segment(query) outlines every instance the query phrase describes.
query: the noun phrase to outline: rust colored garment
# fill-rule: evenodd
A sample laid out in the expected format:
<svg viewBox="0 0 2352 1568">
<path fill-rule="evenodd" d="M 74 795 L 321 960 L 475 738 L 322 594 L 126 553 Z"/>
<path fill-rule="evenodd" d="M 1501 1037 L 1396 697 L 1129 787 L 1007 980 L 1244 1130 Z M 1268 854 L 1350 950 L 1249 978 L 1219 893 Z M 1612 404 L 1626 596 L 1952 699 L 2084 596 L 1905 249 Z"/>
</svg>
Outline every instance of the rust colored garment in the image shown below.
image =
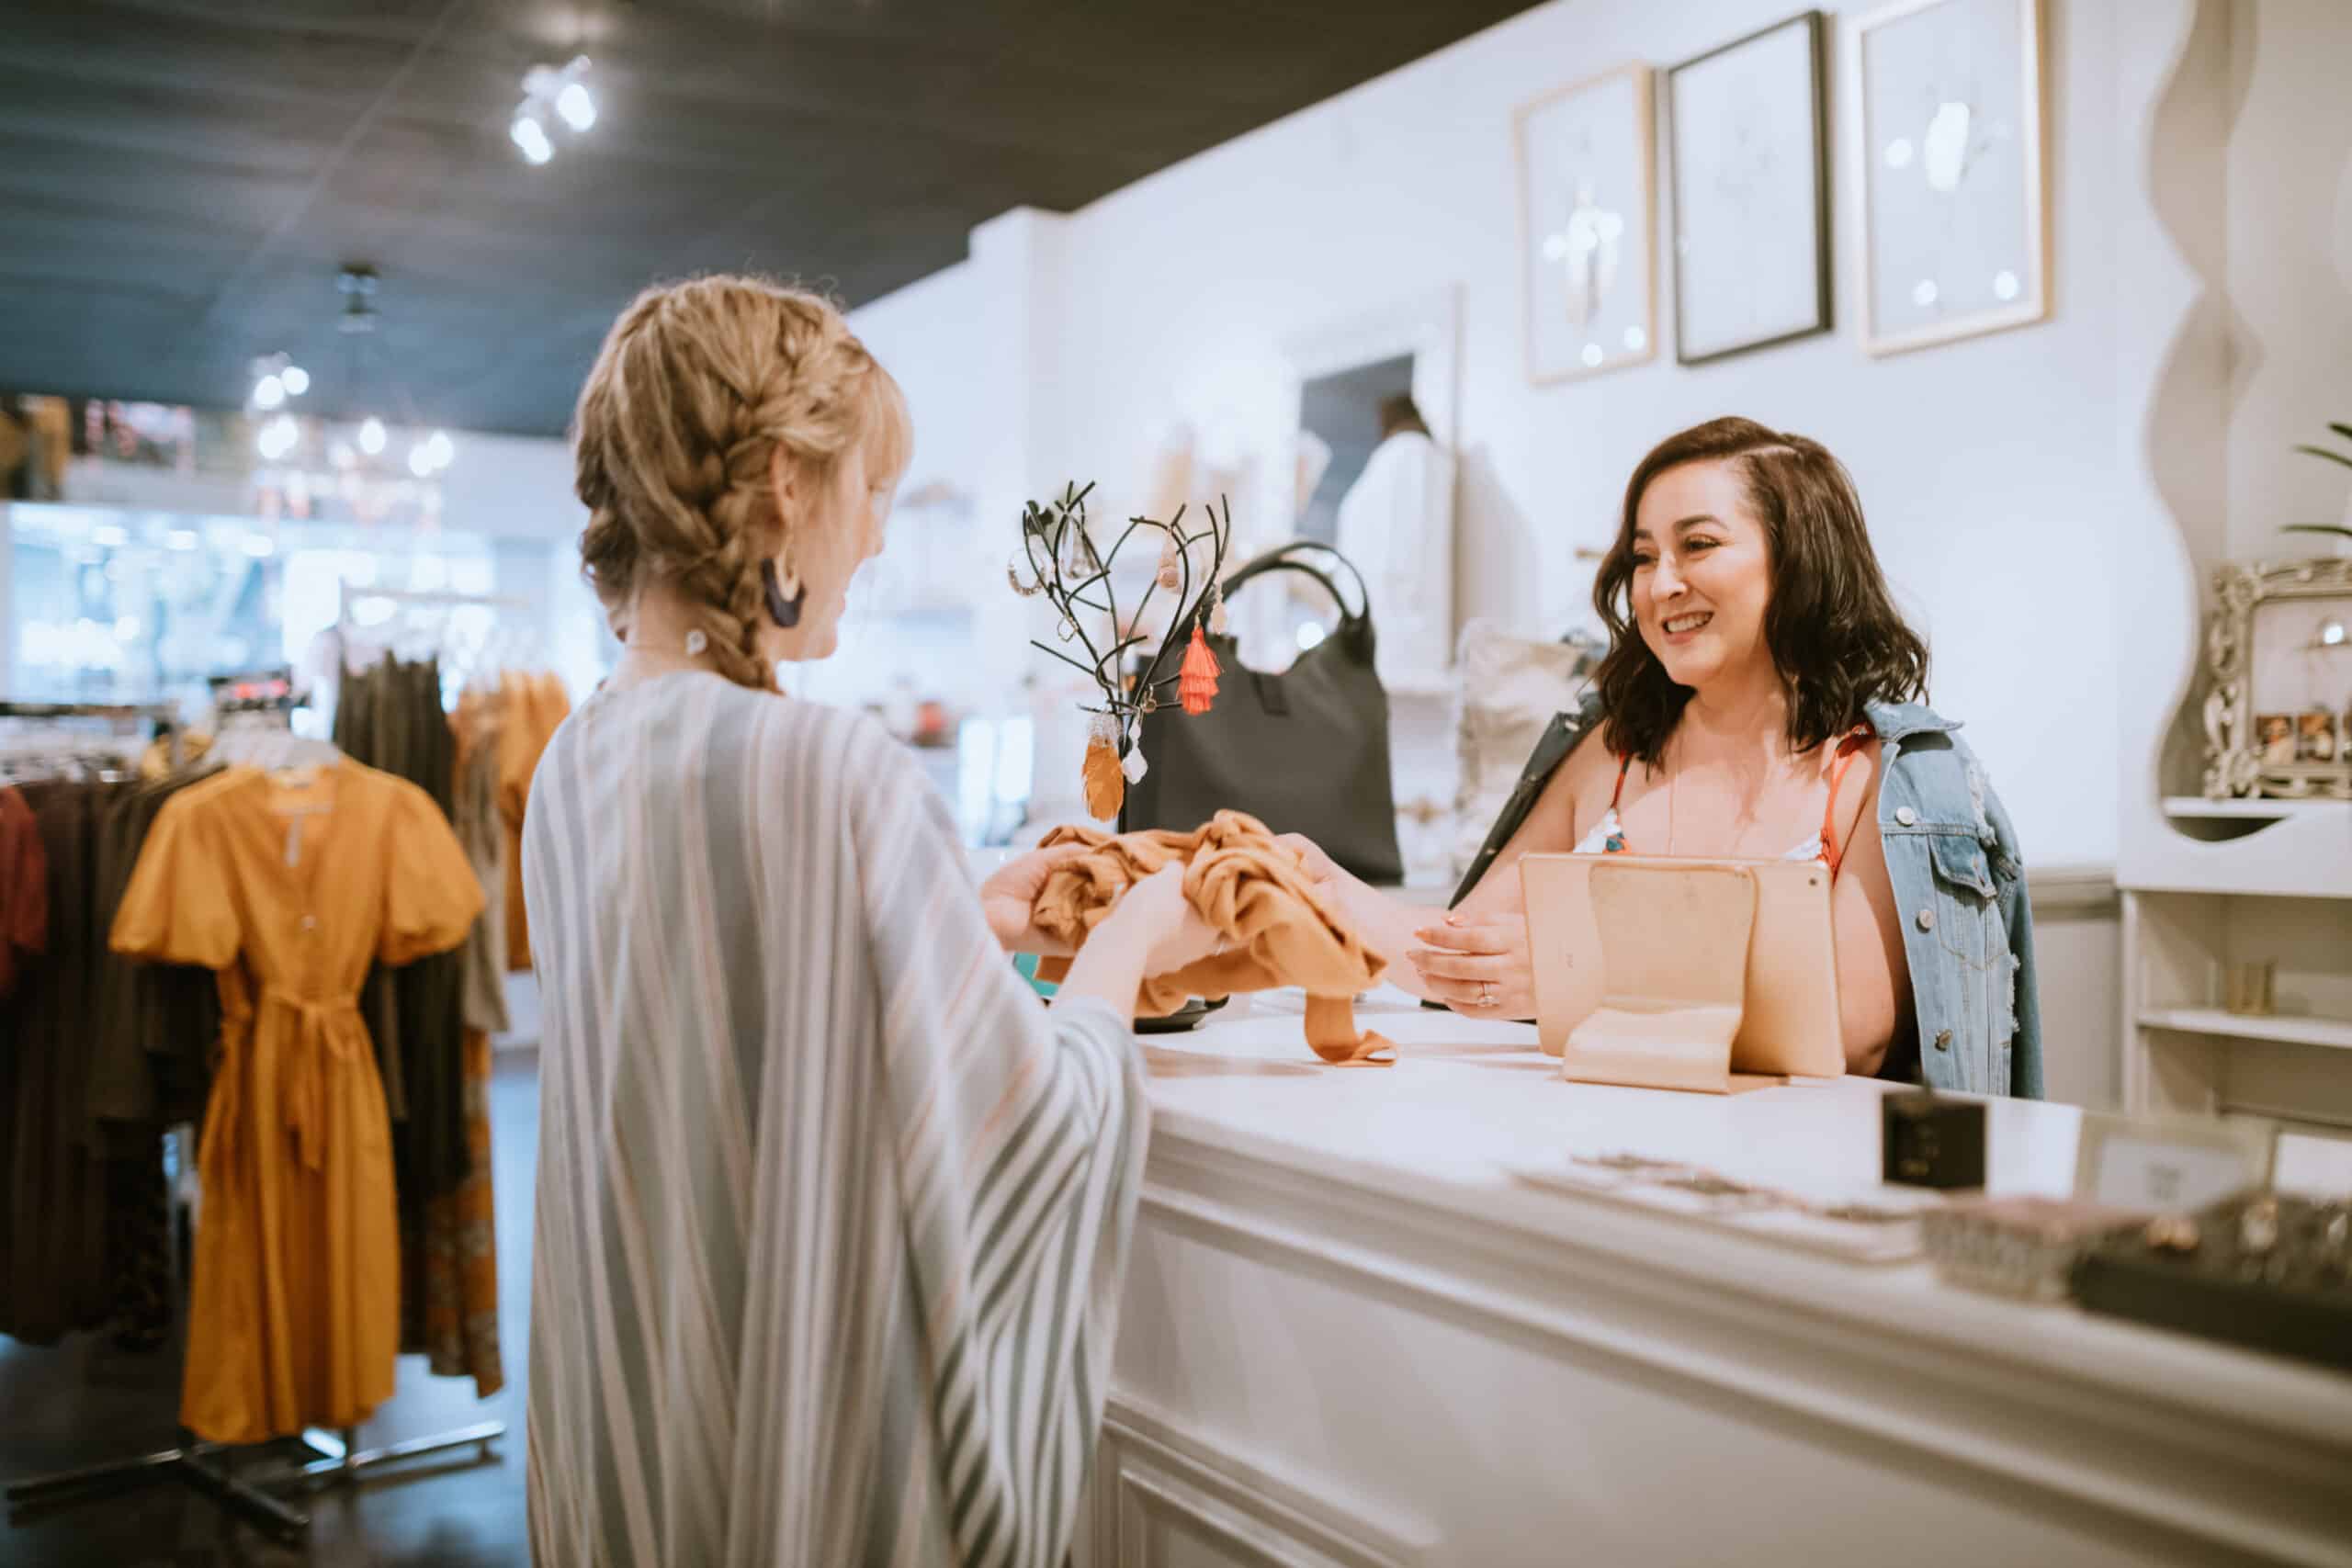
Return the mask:
<svg viewBox="0 0 2352 1568">
<path fill-rule="evenodd" d="M 392 1392 L 400 1318 L 400 1263 L 391 1144 L 384 1097 L 358 995 L 371 961 L 396 966 L 458 945 L 483 901 L 464 853 L 430 795 L 404 781 L 345 761 L 297 785 L 241 767 L 177 794 L 160 812 L 115 919 L 111 942 L 119 953 L 216 969 L 224 1010 L 220 1059 L 208 1106 L 198 1163 L 202 1184 L 181 1419 L 202 1438 L 234 1443 L 258 1442 L 313 1426 L 355 1426 Z"/>
<path fill-rule="evenodd" d="M 499 739 L 499 807 L 508 835 L 505 909 L 507 964 L 511 971 L 526 971 L 533 966 L 522 881 L 521 835 L 531 781 L 548 743 L 570 712 L 568 698 L 559 680 L 552 675 L 511 673 L 502 680 L 499 695 L 502 709 Z"/>
<path fill-rule="evenodd" d="M 472 1378 L 478 1396 L 487 1398 L 503 1386 L 498 1292 L 495 1212 L 488 1100 L 492 1072 L 492 1052 L 488 1033 L 469 1027 L 464 1041 L 464 1095 L 470 1169 L 455 1190 L 427 1201 L 422 1247 L 412 1248 L 403 1260 L 410 1297 L 422 1304 L 419 1335 L 435 1375 Z"/>
<path fill-rule="evenodd" d="M 1138 996 L 1137 1010 L 1144 1016 L 1165 1016 L 1193 997 L 1210 998 L 1297 985 L 1309 994 L 1305 1028 L 1309 1044 L 1328 1064 L 1350 1066 L 1389 1065 L 1394 1050 L 1383 1036 L 1357 1032 L 1351 999 L 1376 981 L 1386 966 L 1316 887 L 1296 853 L 1278 844 L 1261 821 L 1227 809 L 1193 833 L 1155 830 L 1114 836 L 1081 825 L 1057 829 L 1040 846 L 1082 843 L 1091 852 L 1049 874 L 1032 909 L 1036 927 L 1057 940 L 1079 947 L 1129 886 L 1175 862 L 1185 863 L 1184 893 L 1205 922 L 1227 938 L 1227 949 L 1172 974 L 1148 978 Z M 1067 964 L 1050 959 L 1039 967 L 1040 978 L 1057 979 Z"/>
<path fill-rule="evenodd" d="M 13 787 L 0 787 L 0 998 L 10 993 L 19 964 L 45 949 L 49 915 L 47 860 L 34 814 L 20 793 Z"/>
</svg>

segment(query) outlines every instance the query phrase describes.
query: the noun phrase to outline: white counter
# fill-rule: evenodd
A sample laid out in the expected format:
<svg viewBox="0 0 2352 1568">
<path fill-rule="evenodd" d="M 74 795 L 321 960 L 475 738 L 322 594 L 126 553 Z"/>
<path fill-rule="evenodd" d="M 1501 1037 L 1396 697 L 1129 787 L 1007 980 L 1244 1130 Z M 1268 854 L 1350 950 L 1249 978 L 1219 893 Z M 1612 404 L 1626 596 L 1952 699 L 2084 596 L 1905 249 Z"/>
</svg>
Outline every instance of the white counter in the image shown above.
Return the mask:
<svg viewBox="0 0 2352 1568">
<path fill-rule="evenodd" d="M 1395 1068 L 1336 1070 L 1316 1065 L 1279 998 L 1233 1008 L 1193 1034 L 1147 1036 L 1156 1116 L 1103 1444 L 1081 1529 L 1080 1560 L 1100 1568 L 1150 1563 L 1947 1563 L 2352 1562 L 2352 1379 L 2053 1306 L 2029 1305 L 1947 1287 L 1922 1263 L 1863 1265 L 1518 1179 L 1512 1167 L 1611 1150 L 1686 1159 L 1737 1178 L 1821 1190 L 1875 1179 L 1879 1086 L 1856 1079 L 1720 1098 L 1572 1085 L 1534 1048 L 1533 1029 L 1424 1011 L 1393 993 L 1358 1012 L 1400 1047 Z M 2063 1194 L 2072 1184 L 2076 1111 L 2007 1100 L 1990 1107 L 1991 1189 Z M 2281 1155 L 2282 1181 L 2334 1152 L 2316 1145 Z"/>
</svg>

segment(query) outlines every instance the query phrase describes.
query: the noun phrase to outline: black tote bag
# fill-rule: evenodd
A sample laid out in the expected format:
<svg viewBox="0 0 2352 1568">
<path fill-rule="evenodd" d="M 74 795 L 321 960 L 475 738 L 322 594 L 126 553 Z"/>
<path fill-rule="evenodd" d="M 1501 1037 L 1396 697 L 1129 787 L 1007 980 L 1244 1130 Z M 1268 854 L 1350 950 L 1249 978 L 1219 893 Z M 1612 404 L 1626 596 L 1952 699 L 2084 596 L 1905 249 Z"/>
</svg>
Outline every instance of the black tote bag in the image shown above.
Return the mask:
<svg viewBox="0 0 2352 1568">
<path fill-rule="evenodd" d="M 1329 546 L 1301 539 L 1269 551 L 1233 572 L 1224 587 L 1228 600 L 1253 578 L 1279 571 L 1299 571 L 1323 584 L 1341 608 L 1339 628 L 1278 674 L 1243 668 L 1231 636 L 1205 637 L 1221 668 L 1218 694 L 1209 712 L 1193 716 L 1172 703 L 1141 717 L 1136 733 L 1148 771 L 1127 792 L 1120 826 L 1126 830 L 1160 828 L 1190 832 L 1221 809 L 1246 811 L 1275 832 L 1298 832 L 1314 840 L 1338 864 L 1369 883 L 1392 886 L 1403 880 L 1392 784 L 1387 695 L 1374 670 L 1374 633 L 1363 578 Z M 1309 551 L 1329 556 L 1355 581 L 1357 609 L 1330 577 L 1296 557 Z"/>
</svg>

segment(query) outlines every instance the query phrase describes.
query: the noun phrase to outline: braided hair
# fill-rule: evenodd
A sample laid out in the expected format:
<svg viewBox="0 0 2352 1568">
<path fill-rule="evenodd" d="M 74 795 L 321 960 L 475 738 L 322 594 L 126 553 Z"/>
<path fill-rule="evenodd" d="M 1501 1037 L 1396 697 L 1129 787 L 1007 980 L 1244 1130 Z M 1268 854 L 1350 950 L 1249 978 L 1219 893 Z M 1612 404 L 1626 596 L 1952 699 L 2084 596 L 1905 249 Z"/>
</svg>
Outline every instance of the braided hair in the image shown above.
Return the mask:
<svg viewBox="0 0 2352 1568">
<path fill-rule="evenodd" d="M 777 450 L 819 479 L 863 442 L 883 472 L 903 467 L 911 436 L 903 396 L 831 304 L 815 294 L 757 277 L 720 275 L 648 288 L 623 311 L 610 330 L 581 394 L 574 423 L 575 491 L 592 515 L 579 540 L 583 570 L 609 611 L 626 603 L 648 577 L 667 581 L 684 603 L 720 674 L 746 687 L 775 689 L 775 671 L 757 651 L 763 601 L 762 564 L 787 544 L 796 521 L 779 515 L 770 473 Z"/>
</svg>

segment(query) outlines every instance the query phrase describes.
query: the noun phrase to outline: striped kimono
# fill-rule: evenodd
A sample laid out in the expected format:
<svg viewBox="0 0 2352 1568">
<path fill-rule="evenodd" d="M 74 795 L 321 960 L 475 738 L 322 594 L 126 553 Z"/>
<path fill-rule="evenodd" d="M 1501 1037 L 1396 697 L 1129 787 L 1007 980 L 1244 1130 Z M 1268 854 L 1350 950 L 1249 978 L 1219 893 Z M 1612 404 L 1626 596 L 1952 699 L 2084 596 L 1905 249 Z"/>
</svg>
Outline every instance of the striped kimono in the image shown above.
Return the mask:
<svg viewBox="0 0 2352 1568">
<path fill-rule="evenodd" d="M 683 672 L 592 698 L 559 730 L 537 771 L 525 819 L 525 887 L 543 1009 L 542 1103 L 529 1354 L 528 1496 L 534 1558 L 544 1568 L 712 1568 L 915 1563 L 1061 1568 L 1098 1428 L 1148 1129 L 1140 1057 L 1125 1020 L 1097 1002 L 1043 1010 L 989 932 L 946 809 L 903 749 L 871 719 Z"/>
</svg>

